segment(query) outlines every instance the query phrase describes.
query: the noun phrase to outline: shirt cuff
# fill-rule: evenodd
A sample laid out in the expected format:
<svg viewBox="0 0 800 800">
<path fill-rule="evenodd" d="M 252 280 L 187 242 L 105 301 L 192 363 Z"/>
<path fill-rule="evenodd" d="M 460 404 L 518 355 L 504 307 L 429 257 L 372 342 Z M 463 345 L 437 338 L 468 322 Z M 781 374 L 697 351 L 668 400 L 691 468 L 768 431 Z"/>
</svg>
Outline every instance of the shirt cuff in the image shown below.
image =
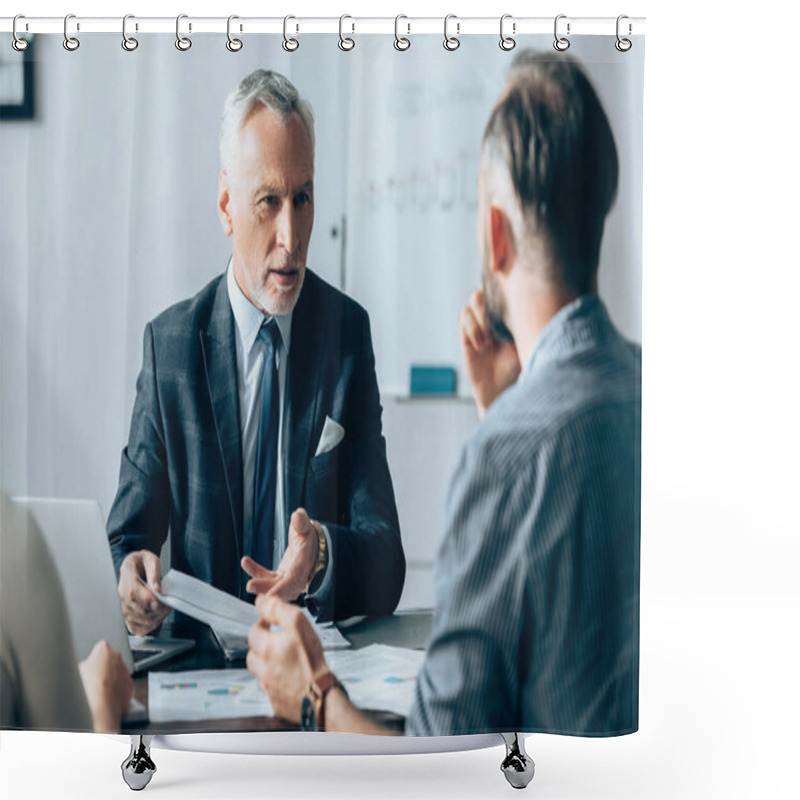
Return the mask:
<svg viewBox="0 0 800 800">
<path fill-rule="evenodd" d="M 316 616 L 319 612 L 319 607 L 323 604 L 330 594 L 332 584 L 333 568 L 333 562 L 334 558 L 330 535 L 326 526 L 321 525 L 326 541 L 328 557 L 326 567 L 319 573 L 313 579 L 306 598 L 306 604 L 312 614 Z"/>
</svg>

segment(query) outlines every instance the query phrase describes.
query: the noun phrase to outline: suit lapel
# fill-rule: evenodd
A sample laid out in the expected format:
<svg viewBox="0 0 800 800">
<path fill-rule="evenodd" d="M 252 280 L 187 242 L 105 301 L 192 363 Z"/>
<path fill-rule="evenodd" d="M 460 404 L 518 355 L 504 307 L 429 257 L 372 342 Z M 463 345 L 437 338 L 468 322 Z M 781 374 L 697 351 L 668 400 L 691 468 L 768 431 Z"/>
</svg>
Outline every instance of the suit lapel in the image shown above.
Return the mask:
<svg viewBox="0 0 800 800">
<path fill-rule="evenodd" d="M 227 284 L 223 274 L 218 287 L 207 331 L 200 331 L 200 337 L 207 382 L 213 412 L 216 431 L 224 468 L 238 553 L 243 553 L 243 465 L 239 413 L 239 408 L 233 315 L 227 292 Z"/>
<path fill-rule="evenodd" d="M 311 448 L 319 395 L 317 390 L 320 374 L 319 363 L 321 348 L 319 344 L 321 321 L 318 317 L 321 312 L 316 303 L 316 279 L 312 272 L 307 272 L 304 285 L 292 318 L 291 348 L 288 364 L 288 396 L 286 400 L 287 420 L 284 430 L 288 433 L 287 461 L 284 471 L 286 477 L 284 503 L 287 523 L 293 511 L 299 506 L 303 494 L 307 467 L 312 455 Z"/>
</svg>

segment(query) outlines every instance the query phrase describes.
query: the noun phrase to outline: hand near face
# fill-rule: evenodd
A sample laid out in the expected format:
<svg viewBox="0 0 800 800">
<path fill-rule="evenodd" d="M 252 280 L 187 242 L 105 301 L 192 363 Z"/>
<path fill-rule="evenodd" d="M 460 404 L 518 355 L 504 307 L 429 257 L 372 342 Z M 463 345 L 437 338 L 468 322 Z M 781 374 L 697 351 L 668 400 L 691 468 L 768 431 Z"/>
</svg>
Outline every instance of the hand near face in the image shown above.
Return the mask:
<svg viewBox="0 0 800 800">
<path fill-rule="evenodd" d="M 317 562 L 318 546 L 316 531 L 304 509 L 299 508 L 292 514 L 289 531 L 287 548 L 277 570 L 267 570 L 249 557 L 244 557 L 240 565 L 251 578 L 246 587 L 247 591 L 252 594 L 268 594 L 276 596 L 286 601 L 293 601 L 303 592 L 307 590 L 312 572 Z"/>
<path fill-rule="evenodd" d="M 119 594 L 126 623 L 130 632 L 135 635 L 145 636 L 158 627 L 169 613 L 171 609 L 160 602 L 140 581 L 140 577 L 160 592 L 161 568 L 159 557 L 149 551 L 143 550 L 128 554 L 120 566 Z"/>
<path fill-rule="evenodd" d="M 472 292 L 467 305 L 463 307 L 459 319 L 463 362 L 468 376 L 473 386 L 479 416 L 482 417 L 489 407 L 503 391 L 516 382 L 521 370 L 516 348 L 513 343 L 498 341 L 492 334 L 486 312 L 483 291 L 479 289 Z"/>
<path fill-rule="evenodd" d="M 261 617 L 250 629 L 248 640 L 247 668 L 257 679 L 260 686 L 269 696 L 275 715 L 293 723 L 300 723 L 302 701 L 314 675 L 318 674 L 326 665 L 321 643 L 309 621 L 299 608 L 285 602 L 275 595 L 268 594 L 259 596 L 255 603 Z M 271 625 L 278 625 L 282 630 L 270 630 Z"/>
<path fill-rule="evenodd" d="M 103 640 L 96 643 L 89 656 L 78 665 L 81 679 L 92 715 L 95 732 L 115 732 L 119 730 L 122 718 L 130 703 L 133 691 L 133 681 L 119 652 L 111 647 L 107 641 Z"/>
</svg>

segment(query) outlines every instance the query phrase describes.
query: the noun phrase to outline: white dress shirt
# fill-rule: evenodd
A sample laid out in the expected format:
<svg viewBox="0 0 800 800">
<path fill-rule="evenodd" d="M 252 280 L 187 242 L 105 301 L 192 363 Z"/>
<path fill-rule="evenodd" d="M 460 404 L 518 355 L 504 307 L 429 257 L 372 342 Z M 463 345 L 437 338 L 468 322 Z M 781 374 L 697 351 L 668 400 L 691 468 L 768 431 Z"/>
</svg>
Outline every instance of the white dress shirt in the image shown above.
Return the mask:
<svg viewBox="0 0 800 800">
<path fill-rule="evenodd" d="M 244 542 L 252 541 L 255 464 L 260 413 L 262 377 L 266 348 L 257 335 L 262 325 L 269 316 L 264 314 L 247 299 L 236 282 L 231 261 L 228 266 L 226 279 L 228 294 L 235 322 L 235 344 L 243 463 L 244 527 Z M 291 344 L 292 312 L 284 315 L 274 315 L 282 340 L 276 350 L 279 388 L 279 420 L 274 538 L 273 569 L 276 569 L 286 550 L 290 512 L 284 506 L 284 471 L 287 443 L 284 414 L 288 360 Z M 327 543 L 328 563 L 322 582 L 312 596 L 320 604 L 330 591 L 333 556 L 329 533 L 323 525 Z"/>
</svg>

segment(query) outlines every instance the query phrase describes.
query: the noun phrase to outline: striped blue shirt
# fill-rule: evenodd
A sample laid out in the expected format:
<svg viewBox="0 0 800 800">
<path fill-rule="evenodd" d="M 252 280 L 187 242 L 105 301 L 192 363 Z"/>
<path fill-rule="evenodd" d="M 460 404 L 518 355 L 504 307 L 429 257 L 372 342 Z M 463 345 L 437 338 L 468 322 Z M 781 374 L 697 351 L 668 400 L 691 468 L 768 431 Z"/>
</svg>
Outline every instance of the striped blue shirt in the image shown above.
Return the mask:
<svg viewBox="0 0 800 800">
<path fill-rule="evenodd" d="M 638 729 L 641 348 L 620 336 L 597 295 L 585 295 L 561 309 L 545 326 L 520 380 L 493 403 L 473 437 L 466 443 L 451 482 L 447 506 L 447 529 L 437 558 L 435 622 L 406 726 L 407 735 L 440 735 L 496 732 L 540 732 L 592 736 L 625 735 Z"/>
</svg>

